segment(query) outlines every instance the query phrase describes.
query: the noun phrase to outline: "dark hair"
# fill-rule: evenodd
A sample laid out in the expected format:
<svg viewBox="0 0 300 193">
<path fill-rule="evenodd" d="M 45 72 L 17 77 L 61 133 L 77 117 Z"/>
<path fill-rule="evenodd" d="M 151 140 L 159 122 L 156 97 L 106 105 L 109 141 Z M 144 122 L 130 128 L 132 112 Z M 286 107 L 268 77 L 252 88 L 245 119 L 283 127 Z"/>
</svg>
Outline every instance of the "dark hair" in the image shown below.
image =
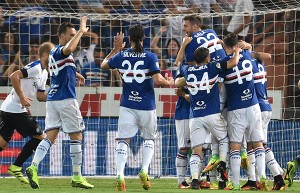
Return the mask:
<svg viewBox="0 0 300 193">
<path fill-rule="evenodd" d="M 40 39 L 37 37 L 32 37 L 34 38 L 30 38 L 30 45 L 40 45 Z"/>
<path fill-rule="evenodd" d="M 142 45 L 140 43 L 144 38 L 145 34 L 144 29 L 141 25 L 136 25 L 131 27 L 130 26 L 129 33 L 130 41 L 134 42 L 135 43 L 135 47 L 133 48 L 133 52 L 135 52 L 140 53 L 144 51 L 144 49 Z"/>
<path fill-rule="evenodd" d="M 206 60 L 205 59 L 209 56 L 209 50 L 206 48 L 202 47 L 198 47 L 194 52 L 194 59 L 197 64 L 202 63 Z"/>
<path fill-rule="evenodd" d="M 170 38 L 167 42 L 166 47 L 168 47 L 171 42 L 171 41 L 175 41 L 178 47 L 179 48 L 180 48 L 180 44 L 178 40 L 175 38 Z"/>
<path fill-rule="evenodd" d="M 74 28 L 73 24 L 69 22 L 63 22 L 58 28 L 58 36 L 60 37 L 61 34 L 66 32 L 68 28 Z"/>
<path fill-rule="evenodd" d="M 188 15 L 184 17 L 183 20 L 186 21 L 187 20 L 191 22 L 191 24 L 196 25 L 201 28 L 202 26 L 202 22 L 200 17 L 196 15 Z"/>
<path fill-rule="evenodd" d="M 225 45 L 226 46 L 231 47 L 232 49 L 232 47 L 237 45 L 239 41 L 238 38 L 238 36 L 234 33 L 230 33 L 228 34 L 224 37 L 223 41 Z"/>
</svg>

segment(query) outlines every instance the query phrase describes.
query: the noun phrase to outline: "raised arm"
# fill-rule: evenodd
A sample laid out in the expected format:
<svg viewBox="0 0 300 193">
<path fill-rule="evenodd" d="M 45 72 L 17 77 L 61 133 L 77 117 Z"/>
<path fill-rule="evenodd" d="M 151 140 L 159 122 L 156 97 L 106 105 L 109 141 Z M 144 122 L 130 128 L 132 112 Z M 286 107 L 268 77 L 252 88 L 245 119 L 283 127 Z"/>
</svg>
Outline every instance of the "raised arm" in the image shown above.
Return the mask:
<svg viewBox="0 0 300 193">
<path fill-rule="evenodd" d="M 272 58 L 270 54 L 269 53 L 261 52 L 251 52 L 251 56 L 254 58 L 255 58 L 259 60 L 270 60 Z"/>
<path fill-rule="evenodd" d="M 108 62 L 109 60 L 110 59 L 115 55 L 121 51 L 125 46 L 125 42 L 123 42 L 124 37 L 124 33 L 123 32 L 117 33 L 116 37 L 115 35 L 114 37 L 114 47 L 112 51 L 108 54 L 101 64 L 101 69 L 104 70 L 108 70 L 109 68 Z"/>
<path fill-rule="evenodd" d="M 184 58 L 185 50 L 186 46 L 192 41 L 192 37 L 185 36 L 185 38 L 184 38 L 178 53 L 176 58 L 175 65 L 178 67 L 182 62 Z"/>
<path fill-rule="evenodd" d="M 63 50 L 63 54 L 65 55 L 69 55 L 74 51 L 75 51 L 78 44 L 83 34 L 87 32 L 89 28 L 87 27 L 86 26 L 87 17 L 85 16 L 84 15 L 81 19 L 80 28 L 79 30 L 73 38 L 64 46 Z"/>
<path fill-rule="evenodd" d="M 227 69 L 230 69 L 236 66 L 237 66 L 237 65 L 239 61 L 240 57 L 239 52 L 240 54 L 241 50 L 240 48 L 237 48 L 235 51 L 234 55 L 231 59 L 227 61 Z"/>
<path fill-rule="evenodd" d="M 158 43 L 162 35 L 162 33 L 163 33 L 167 31 L 167 26 L 162 26 L 159 30 L 158 32 L 153 39 L 151 43 L 151 49 L 160 59 L 161 53 L 161 49 L 158 45 Z"/>
</svg>

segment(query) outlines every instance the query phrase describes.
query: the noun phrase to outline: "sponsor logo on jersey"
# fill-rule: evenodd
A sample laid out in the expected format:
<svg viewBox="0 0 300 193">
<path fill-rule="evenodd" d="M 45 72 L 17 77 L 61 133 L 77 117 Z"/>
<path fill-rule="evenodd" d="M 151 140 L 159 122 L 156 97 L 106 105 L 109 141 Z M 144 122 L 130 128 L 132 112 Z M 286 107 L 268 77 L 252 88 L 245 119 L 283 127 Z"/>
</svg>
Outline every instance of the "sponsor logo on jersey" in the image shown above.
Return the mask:
<svg viewBox="0 0 300 193">
<path fill-rule="evenodd" d="M 135 91 L 131 91 L 131 96 L 130 94 L 128 100 L 137 102 L 141 102 L 142 101 L 142 97 L 140 95 L 139 97 L 139 92 Z"/>
<path fill-rule="evenodd" d="M 250 90 L 251 89 L 247 89 L 243 91 L 243 94 L 245 95 L 241 96 L 241 100 L 244 101 L 248 100 L 252 98 L 252 94 Z"/>
<path fill-rule="evenodd" d="M 195 110 L 199 110 L 206 109 L 206 105 L 204 101 L 197 101 L 196 104 L 197 106 L 193 109 Z"/>
</svg>

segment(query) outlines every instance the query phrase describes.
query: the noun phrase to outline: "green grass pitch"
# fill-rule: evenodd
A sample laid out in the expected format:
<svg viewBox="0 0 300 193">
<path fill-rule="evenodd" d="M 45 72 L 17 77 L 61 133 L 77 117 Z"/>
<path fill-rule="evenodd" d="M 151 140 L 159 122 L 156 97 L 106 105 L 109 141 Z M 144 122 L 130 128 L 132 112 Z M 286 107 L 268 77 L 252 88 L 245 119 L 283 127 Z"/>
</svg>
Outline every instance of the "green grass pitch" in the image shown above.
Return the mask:
<svg viewBox="0 0 300 193">
<path fill-rule="evenodd" d="M 88 181 L 94 185 L 95 185 L 95 188 L 87 190 L 78 188 L 71 187 L 70 182 L 70 178 L 40 178 L 40 189 L 34 190 L 28 185 L 21 184 L 17 179 L 13 178 L 1 178 L 0 181 L 1 186 L 0 193 L 117 193 L 114 189 L 115 179 L 113 178 L 88 178 Z M 174 178 L 165 178 L 155 179 L 151 178 L 151 189 L 147 191 L 143 189 L 138 178 L 127 178 L 126 181 L 127 192 L 134 192 L 136 193 L 141 192 L 166 193 L 170 193 L 199 192 L 196 190 L 183 190 L 177 188 L 177 180 Z M 289 193 L 300 193 L 300 182 L 295 181 L 292 187 L 286 189 L 284 192 Z M 231 192 L 233 191 L 215 190 L 208 190 L 204 189 L 202 190 L 198 190 L 202 193 L 227 192 Z M 259 192 L 257 191 L 241 191 L 244 192 Z M 269 184 L 271 187 L 272 183 L 270 180 Z"/>
</svg>

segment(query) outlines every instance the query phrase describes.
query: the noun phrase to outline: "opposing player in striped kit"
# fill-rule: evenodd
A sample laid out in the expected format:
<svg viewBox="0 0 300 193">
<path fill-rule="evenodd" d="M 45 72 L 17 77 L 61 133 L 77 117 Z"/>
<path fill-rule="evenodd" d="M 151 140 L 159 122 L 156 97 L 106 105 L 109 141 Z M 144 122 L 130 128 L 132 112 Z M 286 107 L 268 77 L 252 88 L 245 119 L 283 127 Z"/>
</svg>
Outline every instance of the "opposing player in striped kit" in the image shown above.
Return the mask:
<svg viewBox="0 0 300 193">
<path fill-rule="evenodd" d="M 151 185 L 149 180 L 148 171 L 154 151 L 154 141 L 157 136 L 157 120 L 155 99 L 154 90 L 154 84 L 164 86 L 171 86 L 175 83 L 173 79 L 166 80 L 160 73 L 159 65 L 157 56 L 153 53 L 143 49 L 143 42 L 145 35 L 144 28 L 140 25 L 136 25 L 129 28 L 129 34 L 131 48 L 121 52 L 125 45 L 123 41 L 125 35 L 121 32 L 115 36 L 113 49 L 104 60 L 101 65 L 101 70 L 108 70 L 109 68 L 116 69 L 120 72 L 122 78 L 123 88 L 119 114 L 118 127 L 118 132 L 116 138 L 118 142 L 115 153 L 116 157 L 116 168 L 117 172 L 116 189 L 118 191 L 126 191 L 124 172 L 127 156 L 128 146 L 130 142 L 130 138 L 134 137 L 140 128 L 142 138 L 144 139 L 143 148 L 142 167 L 138 175 L 145 190 L 149 189 Z"/>
<path fill-rule="evenodd" d="M 70 144 L 70 155 L 72 162 L 73 176 L 70 184 L 74 187 L 79 187 L 88 189 L 94 187 L 92 184 L 88 183 L 86 179 L 81 175 L 82 155 L 82 133 L 85 127 L 76 97 L 75 88 L 78 80 L 80 84 L 84 84 L 85 80 L 82 75 L 76 72 L 76 68 L 72 52 L 75 50 L 83 34 L 88 31 L 86 24 L 87 17 L 83 16 L 81 19 L 79 32 L 77 32 L 72 24 L 64 22 L 60 25 L 58 29 L 59 45 L 56 45 L 50 52 L 49 58 L 50 80 L 50 87 L 46 104 L 46 109 L 45 132 L 47 137 L 42 140 L 38 147 L 32 162 L 31 166 L 26 169 L 26 171 L 31 187 L 35 189 L 39 188 L 38 175 L 38 169 L 39 163 L 43 160 L 51 146 L 54 142 L 61 128 L 63 132 L 67 133 L 71 139 Z"/>
</svg>

